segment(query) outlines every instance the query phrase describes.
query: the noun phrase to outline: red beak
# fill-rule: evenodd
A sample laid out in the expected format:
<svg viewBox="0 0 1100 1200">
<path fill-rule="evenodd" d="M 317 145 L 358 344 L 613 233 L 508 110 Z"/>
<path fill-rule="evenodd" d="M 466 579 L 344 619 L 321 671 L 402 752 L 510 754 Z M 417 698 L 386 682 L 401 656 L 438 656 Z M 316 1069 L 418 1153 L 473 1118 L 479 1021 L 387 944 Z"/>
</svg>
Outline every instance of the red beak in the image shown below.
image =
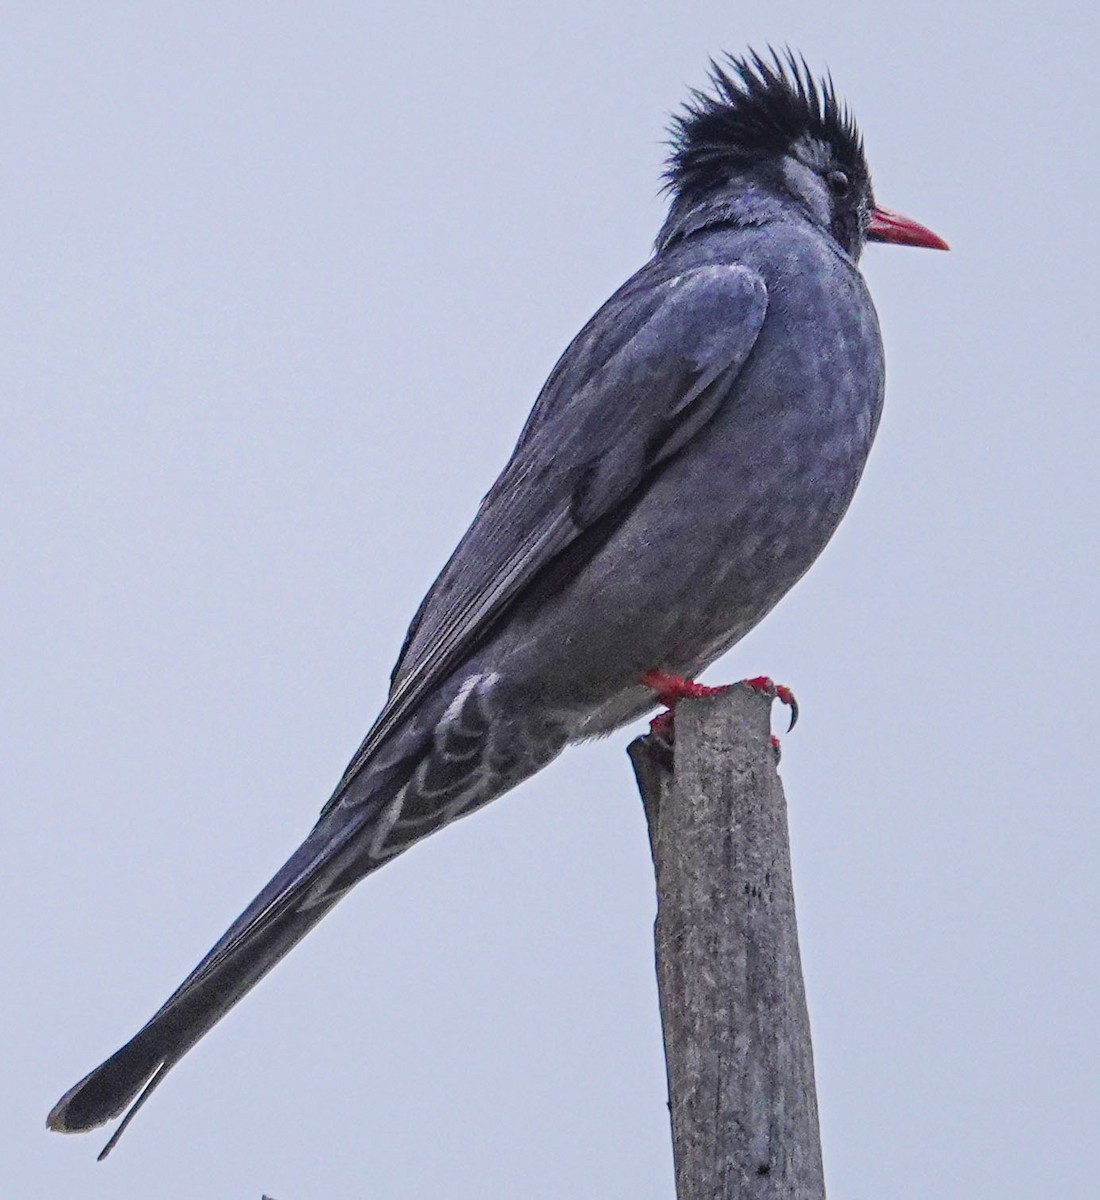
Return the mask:
<svg viewBox="0 0 1100 1200">
<path fill-rule="evenodd" d="M 875 206 L 867 230 L 867 240 L 943 250 L 949 250 L 948 244 L 940 237 L 923 225 L 901 214 L 881 206 Z"/>
</svg>

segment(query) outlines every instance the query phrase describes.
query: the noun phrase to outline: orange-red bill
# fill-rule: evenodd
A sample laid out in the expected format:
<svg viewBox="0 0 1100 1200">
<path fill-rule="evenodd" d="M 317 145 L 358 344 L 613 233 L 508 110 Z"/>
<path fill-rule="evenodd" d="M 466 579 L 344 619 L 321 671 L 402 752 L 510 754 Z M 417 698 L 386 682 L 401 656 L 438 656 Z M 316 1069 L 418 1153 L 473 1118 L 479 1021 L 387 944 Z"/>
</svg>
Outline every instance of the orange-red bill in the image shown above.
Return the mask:
<svg viewBox="0 0 1100 1200">
<path fill-rule="evenodd" d="M 949 246 L 942 238 L 920 223 L 899 213 L 881 206 L 875 206 L 867 230 L 867 240 L 942 250 L 948 250 Z"/>
</svg>

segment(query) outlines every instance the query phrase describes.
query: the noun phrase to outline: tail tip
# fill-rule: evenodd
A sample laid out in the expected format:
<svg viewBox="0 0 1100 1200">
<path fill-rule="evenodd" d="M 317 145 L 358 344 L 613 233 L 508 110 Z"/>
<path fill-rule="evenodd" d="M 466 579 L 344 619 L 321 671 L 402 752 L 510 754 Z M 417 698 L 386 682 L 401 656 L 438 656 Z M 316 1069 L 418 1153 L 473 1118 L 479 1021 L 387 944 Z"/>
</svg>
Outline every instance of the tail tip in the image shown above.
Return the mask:
<svg viewBox="0 0 1100 1200">
<path fill-rule="evenodd" d="M 82 1125 L 72 1122 L 69 1107 L 72 1099 L 80 1086 L 80 1084 L 66 1092 L 50 1111 L 46 1119 L 46 1128 L 54 1132 L 65 1133 L 76 1133 L 95 1126 Z"/>
</svg>

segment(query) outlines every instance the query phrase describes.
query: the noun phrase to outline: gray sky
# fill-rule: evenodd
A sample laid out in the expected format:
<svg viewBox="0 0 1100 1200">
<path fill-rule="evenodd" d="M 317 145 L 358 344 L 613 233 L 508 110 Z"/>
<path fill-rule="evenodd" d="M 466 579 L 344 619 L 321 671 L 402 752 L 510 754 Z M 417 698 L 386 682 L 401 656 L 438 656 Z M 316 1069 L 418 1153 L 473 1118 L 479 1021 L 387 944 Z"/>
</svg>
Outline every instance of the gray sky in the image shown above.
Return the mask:
<svg viewBox="0 0 1100 1200">
<path fill-rule="evenodd" d="M 546 4 L 50 4 L 8 6 L 0 42 L 3 564 L 3 864 L 0 1151 L 10 1197 L 423 1199 L 670 1198 L 672 1183 L 651 942 L 652 882 L 642 816 L 623 752 L 631 733 L 575 751 L 481 815 L 449 829 L 364 884 L 176 1070 L 105 1165 L 94 1163 L 102 1138 L 48 1136 L 43 1118 L 60 1092 L 137 1029 L 306 831 L 375 712 L 408 618 L 501 464 L 545 374 L 581 322 L 645 257 L 664 210 L 657 193 L 665 120 L 718 51 L 786 41 L 832 72 L 863 126 L 879 197 L 948 237 L 951 256 L 873 246 L 864 259 L 888 345 L 888 410 L 851 515 L 820 563 L 766 623 L 709 674 L 717 681 L 765 671 L 795 686 L 804 714 L 783 758 L 831 1196 L 1092 1200 L 1100 1171 L 1097 740 L 1091 690 L 1097 663 L 1097 25 L 1078 5 L 849 4 L 579 3 Z"/>
</svg>

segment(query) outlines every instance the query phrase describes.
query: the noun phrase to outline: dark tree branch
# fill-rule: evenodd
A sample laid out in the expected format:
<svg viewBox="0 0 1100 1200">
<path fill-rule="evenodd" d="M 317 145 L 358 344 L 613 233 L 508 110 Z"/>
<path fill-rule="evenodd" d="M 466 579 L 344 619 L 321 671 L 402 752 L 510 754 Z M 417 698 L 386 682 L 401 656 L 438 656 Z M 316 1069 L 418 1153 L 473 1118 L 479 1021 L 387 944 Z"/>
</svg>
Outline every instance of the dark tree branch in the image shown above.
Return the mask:
<svg viewBox="0 0 1100 1200">
<path fill-rule="evenodd" d="M 824 1200 L 824 1188 L 811 1043 L 797 939 L 785 801 L 770 740 L 769 702 L 744 687 L 714 697 L 680 702 L 676 710 L 675 754 L 653 736 L 638 738 L 628 747 L 646 812 L 657 882 L 656 957 L 667 1066 L 678 1200 Z"/>
</svg>

